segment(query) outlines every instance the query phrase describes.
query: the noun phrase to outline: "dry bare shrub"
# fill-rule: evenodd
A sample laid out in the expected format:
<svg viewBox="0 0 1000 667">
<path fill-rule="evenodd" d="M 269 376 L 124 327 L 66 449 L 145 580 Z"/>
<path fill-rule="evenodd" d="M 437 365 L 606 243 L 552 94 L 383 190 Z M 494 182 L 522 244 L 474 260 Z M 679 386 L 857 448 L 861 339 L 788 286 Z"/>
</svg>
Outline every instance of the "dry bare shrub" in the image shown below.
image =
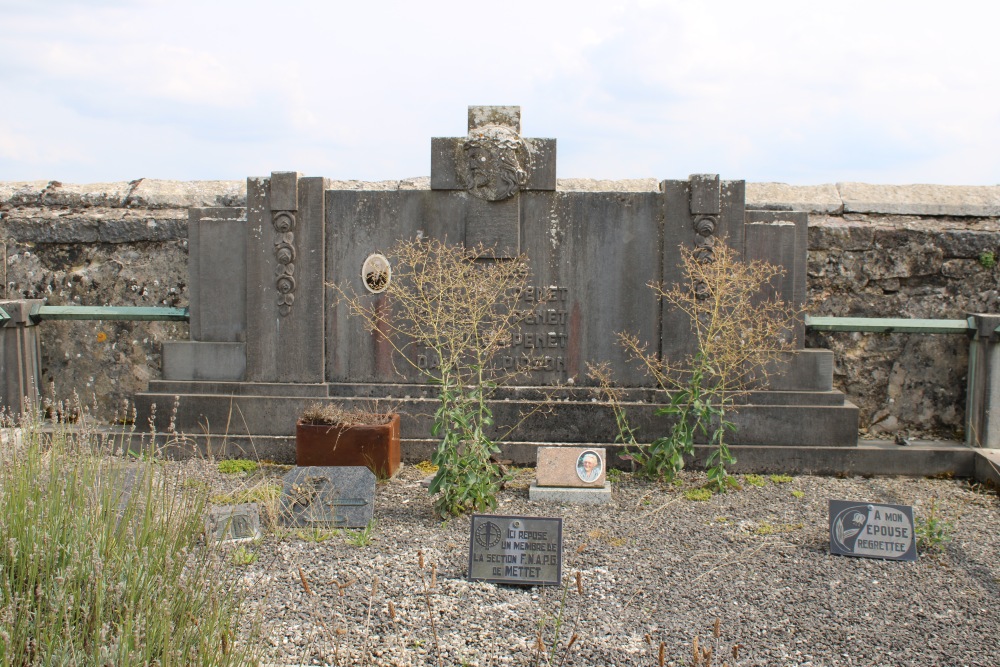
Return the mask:
<svg viewBox="0 0 1000 667">
<path fill-rule="evenodd" d="M 439 468 L 429 489 L 432 494 L 440 492 L 434 506 L 441 516 L 494 508 L 503 476 L 493 458 L 500 450 L 488 432 L 493 426 L 493 415 L 486 401 L 494 389 L 526 369 L 506 369 L 497 362 L 499 353 L 509 347 L 514 333 L 529 311 L 518 310 L 518 299 L 527 285 L 529 273 L 526 257 L 484 262 L 485 248 L 447 244 L 435 239 L 400 240 L 387 254 L 392 268 L 392 277 L 381 296 L 359 295 L 347 285 L 332 285 L 353 315 L 362 319 L 373 333 L 389 343 L 402 359 L 438 388 L 440 403 L 435 415 L 431 434 L 442 439 L 432 461 Z M 412 351 L 418 346 L 426 349 L 427 364 L 418 364 Z"/>
<path fill-rule="evenodd" d="M 695 351 L 678 362 L 662 358 L 632 333 L 620 333 L 621 342 L 635 359 L 639 360 L 669 398 L 657 413 L 675 418 L 670 434 L 632 451 L 632 457 L 647 476 L 672 478 L 684 465 L 684 456 L 693 454 L 695 440 L 706 440 L 716 447 L 707 460 L 709 484 L 721 491 L 733 483 L 725 468 L 735 462 L 726 443 L 726 433 L 737 429 L 727 416 L 735 410 L 735 400 L 755 387 L 765 386 L 782 355 L 791 347 L 791 326 L 797 312 L 775 294 L 772 286 L 784 273 L 783 269 L 762 261 L 741 261 L 737 252 L 722 240 L 716 240 L 710 252 L 681 246 L 684 280 L 668 287 L 655 282 L 649 285 L 666 306 L 686 313 L 695 339 Z M 623 443 L 635 445 L 635 438 L 619 403 L 612 399 Z M 592 373 L 611 395 L 611 380 L 606 371 L 592 369 Z"/>
</svg>

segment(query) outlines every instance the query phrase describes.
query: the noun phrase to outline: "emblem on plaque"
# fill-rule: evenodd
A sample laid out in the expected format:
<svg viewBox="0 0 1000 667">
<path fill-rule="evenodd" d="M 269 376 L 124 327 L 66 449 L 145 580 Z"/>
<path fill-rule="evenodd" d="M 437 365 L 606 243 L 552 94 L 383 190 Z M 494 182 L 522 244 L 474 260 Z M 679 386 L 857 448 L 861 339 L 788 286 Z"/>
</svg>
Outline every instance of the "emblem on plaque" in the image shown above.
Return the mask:
<svg viewBox="0 0 1000 667">
<path fill-rule="evenodd" d="M 477 526 L 475 538 L 478 545 L 484 548 L 490 549 L 496 546 L 500 541 L 502 534 L 500 527 L 495 523 L 488 521 Z"/>
</svg>

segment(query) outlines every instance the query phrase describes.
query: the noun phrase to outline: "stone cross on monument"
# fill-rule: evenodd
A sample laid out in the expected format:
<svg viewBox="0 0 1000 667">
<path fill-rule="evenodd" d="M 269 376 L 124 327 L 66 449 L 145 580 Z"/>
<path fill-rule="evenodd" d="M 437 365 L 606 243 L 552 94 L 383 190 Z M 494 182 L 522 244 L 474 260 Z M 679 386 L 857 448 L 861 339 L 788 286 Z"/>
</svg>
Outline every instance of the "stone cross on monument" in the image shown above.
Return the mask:
<svg viewBox="0 0 1000 667">
<path fill-rule="evenodd" d="M 466 210 L 465 241 L 466 247 L 483 246 L 485 258 L 509 258 L 521 252 L 520 191 L 553 191 L 556 187 L 556 140 L 523 138 L 521 134 L 520 106 L 470 106 L 468 110 L 468 133 L 467 137 L 432 138 L 431 190 L 464 190 L 474 197 Z"/>
</svg>

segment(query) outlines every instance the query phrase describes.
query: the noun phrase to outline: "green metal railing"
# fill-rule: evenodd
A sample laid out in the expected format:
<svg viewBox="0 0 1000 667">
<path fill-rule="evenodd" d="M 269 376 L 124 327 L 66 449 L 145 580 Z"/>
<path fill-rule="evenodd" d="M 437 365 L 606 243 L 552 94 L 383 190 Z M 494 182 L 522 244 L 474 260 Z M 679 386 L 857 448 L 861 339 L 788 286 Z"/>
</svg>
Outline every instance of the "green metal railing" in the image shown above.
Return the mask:
<svg viewBox="0 0 1000 667">
<path fill-rule="evenodd" d="M 813 316 L 805 315 L 805 328 L 815 331 L 844 332 L 910 333 L 952 334 L 967 333 L 976 328 L 972 318 L 962 319 L 922 319 L 888 318 L 838 317 Z"/>
<path fill-rule="evenodd" d="M 956 334 L 965 334 L 975 329 L 974 318 L 958 319 L 930 319 L 839 317 L 805 315 L 805 327 L 813 331 L 844 332 Z M 42 321 L 91 320 L 165 321 L 189 321 L 189 308 L 159 307 L 62 306 L 36 305 L 31 309 L 30 318 L 36 324 Z M 0 307 L 0 324 L 12 317 Z"/>
<path fill-rule="evenodd" d="M 188 308 L 158 307 L 108 307 L 86 306 L 54 306 L 40 305 L 32 308 L 30 315 L 31 319 L 36 322 L 50 320 L 54 321 L 65 320 L 120 320 L 143 321 L 186 321 L 190 318 Z"/>
<path fill-rule="evenodd" d="M 157 307 L 118 307 L 82 306 L 60 306 L 34 305 L 31 310 L 29 316 L 33 323 L 37 324 L 42 321 L 89 320 L 170 321 L 189 321 L 189 308 Z M 13 318 L 4 309 L 0 307 L 0 324 Z"/>
</svg>

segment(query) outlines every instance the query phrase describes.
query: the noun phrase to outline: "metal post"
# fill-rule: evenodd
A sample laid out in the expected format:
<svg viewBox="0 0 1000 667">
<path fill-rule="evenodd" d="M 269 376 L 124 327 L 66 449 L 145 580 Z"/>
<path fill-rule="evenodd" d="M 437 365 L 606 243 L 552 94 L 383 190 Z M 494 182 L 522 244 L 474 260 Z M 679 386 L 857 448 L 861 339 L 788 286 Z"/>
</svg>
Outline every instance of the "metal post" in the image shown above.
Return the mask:
<svg viewBox="0 0 1000 667">
<path fill-rule="evenodd" d="M 31 316 L 32 308 L 40 305 L 43 301 L 37 300 L 0 301 L 0 308 L 8 317 L 0 321 L 0 406 L 13 416 L 18 416 L 28 408 L 37 404 L 40 393 L 40 346 L 36 323 Z"/>
<path fill-rule="evenodd" d="M 970 344 L 966 415 L 966 444 L 975 447 L 1000 448 L 1000 336 L 996 333 L 1000 323 L 1000 315 L 971 314 L 970 318 L 974 324 L 974 334 Z"/>
</svg>

